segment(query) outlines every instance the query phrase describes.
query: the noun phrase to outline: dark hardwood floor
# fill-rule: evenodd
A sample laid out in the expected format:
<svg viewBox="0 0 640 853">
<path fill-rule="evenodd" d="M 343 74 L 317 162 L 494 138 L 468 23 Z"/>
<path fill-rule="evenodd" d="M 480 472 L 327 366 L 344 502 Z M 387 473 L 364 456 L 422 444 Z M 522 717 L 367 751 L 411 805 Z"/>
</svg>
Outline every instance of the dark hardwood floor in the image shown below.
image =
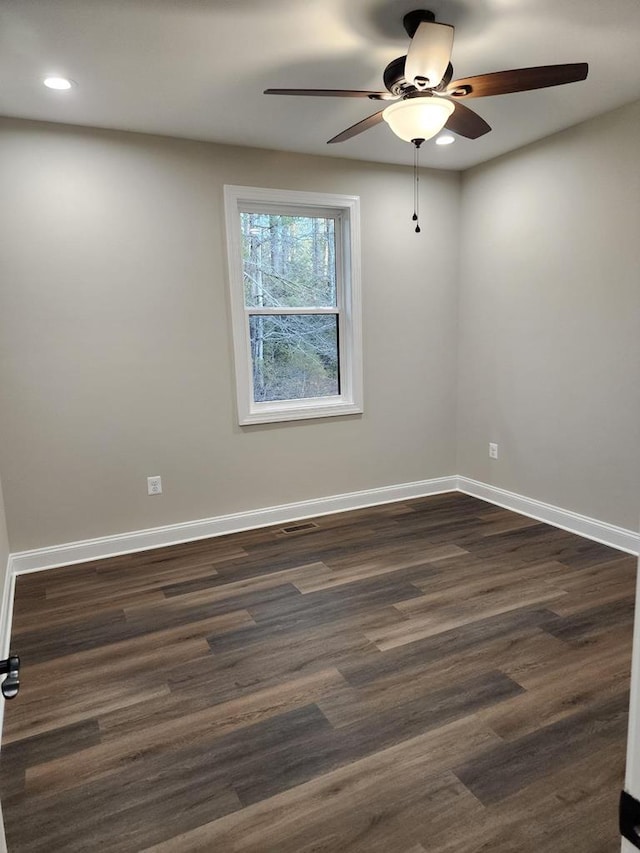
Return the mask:
<svg viewBox="0 0 640 853">
<path fill-rule="evenodd" d="M 320 518 L 293 533 L 271 528 L 19 577 L 17 587 L 12 646 L 23 658 L 20 697 L 7 705 L 0 762 L 0 787 L 10 853 L 73 851 L 197 851 L 251 853 L 618 853 L 617 800 L 623 777 L 636 558 L 460 494 L 448 494 Z"/>
</svg>

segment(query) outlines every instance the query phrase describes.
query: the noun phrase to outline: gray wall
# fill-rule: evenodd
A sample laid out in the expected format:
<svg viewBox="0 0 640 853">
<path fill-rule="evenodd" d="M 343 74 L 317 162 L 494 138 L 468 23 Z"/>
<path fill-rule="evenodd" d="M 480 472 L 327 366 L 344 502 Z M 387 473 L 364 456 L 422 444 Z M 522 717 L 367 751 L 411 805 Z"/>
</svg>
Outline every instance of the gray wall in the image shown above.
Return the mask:
<svg viewBox="0 0 640 853">
<path fill-rule="evenodd" d="M 423 173 L 423 235 L 417 238 L 410 225 L 412 195 L 410 169 L 11 120 L 0 121 L 0 250 L 2 279 L 0 309 L 0 463 L 13 551 L 356 490 L 458 473 L 636 530 L 640 498 L 640 172 L 635 163 L 640 144 L 640 103 L 572 129 L 464 174 L 462 209 L 459 176 L 442 172 Z M 239 429 L 235 421 L 222 200 L 223 183 L 342 192 L 361 195 L 363 226 L 365 409 L 364 416 Z M 148 499 L 145 477 L 160 472 L 166 494 Z M 488 460 L 487 442 L 500 442 L 500 460 Z M 456 462 L 455 405 L 458 409 L 458 454 Z"/>
<path fill-rule="evenodd" d="M 425 171 L 422 181 L 422 237 L 411 229 L 412 193 L 411 169 L 4 119 L 0 126 L 0 232 L 3 282 L 0 294 L 0 388 L 6 389 L 0 410 L 0 458 L 12 551 L 455 473 L 456 292 L 460 178 L 457 174 Z M 236 425 L 229 326 L 222 193 L 224 183 L 339 192 L 361 196 L 364 322 L 365 410 L 362 416 L 245 428 Z M 146 476 L 162 474 L 164 495 L 146 497 Z"/>
<path fill-rule="evenodd" d="M 640 102 L 574 128 L 464 174 L 463 195 L 459 352 L 458 470 L 460 474 L 631 529 L 637 529 L 640 506 L 640 168 Z M 499 442 L 500 460 L 488 460 L 489 441 Z"/>
</svg>

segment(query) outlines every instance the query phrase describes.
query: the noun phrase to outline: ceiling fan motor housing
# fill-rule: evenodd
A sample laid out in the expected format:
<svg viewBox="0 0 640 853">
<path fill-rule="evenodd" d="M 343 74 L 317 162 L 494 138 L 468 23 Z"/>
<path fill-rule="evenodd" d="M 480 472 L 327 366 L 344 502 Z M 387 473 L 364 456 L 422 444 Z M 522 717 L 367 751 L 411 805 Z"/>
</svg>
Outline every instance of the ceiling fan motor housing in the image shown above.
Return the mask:
<svg viewBox="0 0 640 853">
<path fill-rule="evenodd" d="M 384 84 L 388 91 L 396 96 L 402 96 L 408 88 L 412 89 L 416 88 L 409 85 L 404 76 L 406 56 L 401 56 L 389 63 L 385 69 L 383 75 Z"/>
<path fill-rule="evenodd" d="M 387 65 L 384 71 L 383 76 L 384 85 L 389 92 L 395 96 L 400 97 L 424 90 L 420 90 L 406 80 L 405 75 L 405 68 L 406 56 L 402 56 L 397 58 Z M 433 91 L 440 92 L 445 90 L 453 76 L 453 66 L 449 63 L 444 75 L 438 86 L 433 87 Z"/>
</svg>

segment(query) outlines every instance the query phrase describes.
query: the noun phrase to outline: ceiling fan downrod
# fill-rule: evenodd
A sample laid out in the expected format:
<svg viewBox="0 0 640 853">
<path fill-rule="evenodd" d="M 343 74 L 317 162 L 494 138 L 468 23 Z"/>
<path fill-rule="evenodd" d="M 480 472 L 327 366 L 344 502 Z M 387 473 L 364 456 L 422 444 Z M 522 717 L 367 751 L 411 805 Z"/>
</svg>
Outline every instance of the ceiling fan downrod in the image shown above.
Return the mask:
<svg viewBox="0 0 640 853">
<path fill-rule="evenodd" d="M 410 39 L 414 37 L 419 25 L 424 22 L 431 23 L 435 23 L 435 14 L 428 10 L 416 10 L 406 14 L 403 18 L 403 26 Z"/>
</svg>

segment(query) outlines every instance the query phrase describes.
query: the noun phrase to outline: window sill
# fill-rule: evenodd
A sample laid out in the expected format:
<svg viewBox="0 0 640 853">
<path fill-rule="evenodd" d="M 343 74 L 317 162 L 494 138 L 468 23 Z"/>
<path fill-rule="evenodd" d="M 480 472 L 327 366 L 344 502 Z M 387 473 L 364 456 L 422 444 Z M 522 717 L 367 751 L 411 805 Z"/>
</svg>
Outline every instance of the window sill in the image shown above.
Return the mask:
<svg viewBox="0 0 640 853">
<path fill-rule="evenodd" d="M 362 414 L 363 410 L 362 405 L 357 403 L 341 402 L 320 403 L 315 400 L 310 404 L 281 405 L 273 404 L 257 404 L 256 408 L 244 415 L 239 420 L 240 426 L 268 423 L 294 421 L 299 420 Z"/>
</svg>

